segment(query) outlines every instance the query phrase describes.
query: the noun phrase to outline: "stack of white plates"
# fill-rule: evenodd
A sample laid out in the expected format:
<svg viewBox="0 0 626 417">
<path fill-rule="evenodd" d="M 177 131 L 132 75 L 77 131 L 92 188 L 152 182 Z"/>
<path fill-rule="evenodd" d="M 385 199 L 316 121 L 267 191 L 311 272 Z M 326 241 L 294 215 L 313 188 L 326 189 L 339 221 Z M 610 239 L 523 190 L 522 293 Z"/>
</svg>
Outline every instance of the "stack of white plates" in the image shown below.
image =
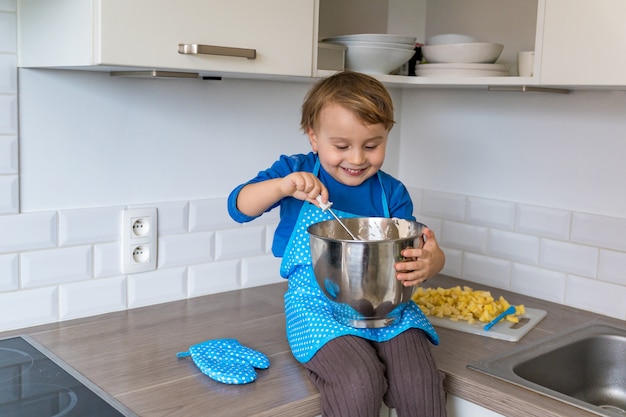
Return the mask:
<svg viewBox="0 0 626 417">
<path fill-rule="evenodd" d="M 439 77 L 475 77 L 482 76 L 486 77 L 509 76 L 509 66 L 504 64 L 491 64 L 469 63 L 436 63 L 434 64 L 420 64 L 416 66 L 416 76 Z"/>
<path fill-rule="evenodd" d="M 323 43 L 330 43 L 343 45 L 347 48 L 345 59 L 345 67 L 350 70 L 380 74 L 388 74 L 404 64 L 412 58 L 415 52 L 415 44 L 416 38 L 407 36 L 388 34 L 353 34 L 326 38 L 321 41 Z"/>
<path fill-rule="evenodd" d="M 481 76 L 488 77 L 509 76 L 509 65 L 495 63 L 502 51 L 503 45 L 498 43 L 480 42 L 474 38 L 465 35 L 451 34 L 442 34 L 428 39 L 426 44 L 421 47 L 425 63 L 416 65 L 416 75 L 432 77 L 474 77 Z"/>
</svg>

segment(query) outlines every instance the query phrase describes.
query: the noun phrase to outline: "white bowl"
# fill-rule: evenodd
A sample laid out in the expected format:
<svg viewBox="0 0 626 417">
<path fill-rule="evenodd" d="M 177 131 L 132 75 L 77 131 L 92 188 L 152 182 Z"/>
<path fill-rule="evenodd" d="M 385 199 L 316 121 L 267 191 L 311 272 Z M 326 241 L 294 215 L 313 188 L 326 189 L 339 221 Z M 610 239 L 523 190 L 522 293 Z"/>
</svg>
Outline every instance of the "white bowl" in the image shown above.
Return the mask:
<svg viewBox="0 0 626 417">
<path fill-rule="evenodd" d="M 326 40 L 321 43 L 331 43 L 336 44 L 343 45 L 347 47 L 355 46 L 378 47 L 397 48 L 402 49 L 406 49 L 415 50 L 415 44 L 394 43 L 386 42 L 382 42 L 356 41 L 348 41 L 344 40 L 326 41 Z"/>
<path fill-rule="evenodd" d="M 442 34 L 436 35 L 431 37 L 427 39 L 426 45 L 454 44 L 459 43 L 474 43 L 479 42 L 479 40 L 470 36 L 459 34 Z"/>
<path fill-rule="evenodd" d="M 417 38 L 400 35 L 388 34 L 354 34 L 350 35 L 335 36 L 323 39 L 323 41 L 329 42 L 333 42 L 338 43 L 338 41 L 356 41 L 373 42 L 396 43 L 408 44 L 414 47 Z"/>
<path fill-rule="evenodd" d="M 381 74 L 388 74 L 410 60 L 415 53 L 414 50 L 395 48 L 364 46 L 358 46 L 354 45 L 347 48 L 345 61 L 346 69 L 362 72 Z"/>
<path fill-rule="evenodd" d="M 500 55 L 503 49 L 503 44 L 493 43 L 479 42 L 477 43 L 461 43 L 453 44 L 425 45 L 421 47 L 421 51 L 425 60 L 429 63 L 494 63 Z"/>
</svg>

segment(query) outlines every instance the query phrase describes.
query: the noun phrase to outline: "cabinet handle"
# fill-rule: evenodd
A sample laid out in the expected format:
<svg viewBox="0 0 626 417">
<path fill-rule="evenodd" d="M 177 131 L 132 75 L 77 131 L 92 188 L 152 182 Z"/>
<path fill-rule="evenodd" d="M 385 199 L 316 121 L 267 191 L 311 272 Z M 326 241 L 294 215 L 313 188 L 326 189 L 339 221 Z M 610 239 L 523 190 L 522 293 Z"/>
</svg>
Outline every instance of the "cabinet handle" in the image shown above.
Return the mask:
<svg viewBox="0 0 626 417">
<path fill-rule="evenodd" d="M 250 59 L 256 59 L 256 49 L 251 49 L 208 45 L 196 44 L 178 44 L 178 51 L 180 54 L 197 55 L 217 55 L 239 57 Z"/>
</svg>

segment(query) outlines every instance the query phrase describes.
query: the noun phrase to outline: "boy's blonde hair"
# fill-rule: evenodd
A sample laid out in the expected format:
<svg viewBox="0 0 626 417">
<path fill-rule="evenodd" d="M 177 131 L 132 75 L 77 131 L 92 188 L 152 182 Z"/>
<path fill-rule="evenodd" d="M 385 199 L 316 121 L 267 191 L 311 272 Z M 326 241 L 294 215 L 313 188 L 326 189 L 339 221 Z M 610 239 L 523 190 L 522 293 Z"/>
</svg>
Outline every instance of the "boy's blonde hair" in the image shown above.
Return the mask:
<svg viewBox="0 0 626 417">
<path fill-rule="evenodd" d="M 315 129 L 318 125 L 320 112 L 327 104 L 334 103 L 354 112 L 356 116 L 366 124 L 382 124 L 389 132 L 395 123 L 394 118 L 393 102 L 387 90 L 379 81 L 372 77 L 364 74 L 350 71 L 344 71 L 319 81 L 313 86 L 306 96 L 302 106 L 301 128 L 307 133 L 310 128 Z"/>
</svg>

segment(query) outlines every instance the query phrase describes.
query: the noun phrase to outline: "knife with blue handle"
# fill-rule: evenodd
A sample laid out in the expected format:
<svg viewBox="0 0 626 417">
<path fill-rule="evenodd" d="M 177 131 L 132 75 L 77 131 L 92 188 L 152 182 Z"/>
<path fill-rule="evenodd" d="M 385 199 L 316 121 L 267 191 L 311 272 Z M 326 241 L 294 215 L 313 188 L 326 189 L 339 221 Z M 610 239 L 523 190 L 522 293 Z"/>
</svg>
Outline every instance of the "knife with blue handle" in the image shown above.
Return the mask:
<svg viewBox="0 0 626 417">
<path fill-rule="evenodd" d="M 484 330 L 487 331 L 491 329 L 492 327 L 506 316 L 512 314 L 514 314 L 516 310 L 514 305 L 509 307 L 495 318 L 484 326 Z"/>
</svg>

